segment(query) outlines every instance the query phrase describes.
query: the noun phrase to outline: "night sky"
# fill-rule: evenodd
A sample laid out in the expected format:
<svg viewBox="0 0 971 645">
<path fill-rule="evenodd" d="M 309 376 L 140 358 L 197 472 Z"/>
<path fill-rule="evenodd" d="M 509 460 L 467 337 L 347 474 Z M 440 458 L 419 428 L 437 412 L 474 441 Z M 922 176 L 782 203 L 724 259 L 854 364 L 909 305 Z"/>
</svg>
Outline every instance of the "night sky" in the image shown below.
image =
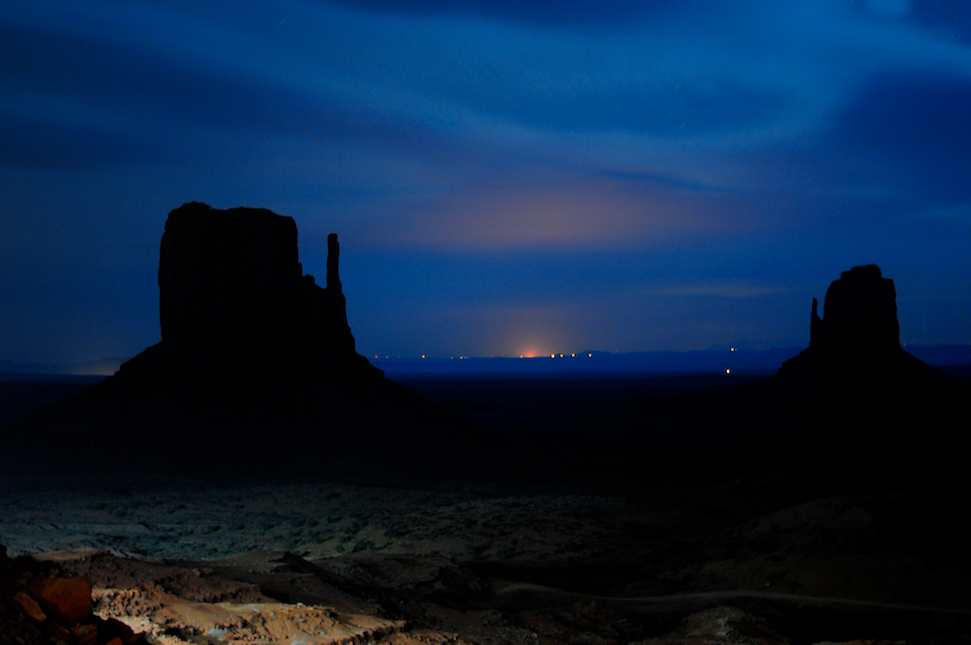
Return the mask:
<svg viewBox="0 0 971 645">
<path fill-rule="evenodd" d="M 187 201 L 267 207 L 297 219 L 304 269 L 322 279 L 327 231 L 339 231 L 350 321 L 363 353 L 513 355 L 529 351 L 699 349 L 731 343 L 760 347 L 806 344 L 810 299 L 850 265 L 877 262 L 895 282 L 905 343 L 971 343 L 971 3 L 926 0 L 706 2 L 470 0 L 235 2 L 160 1 L 60 2 L 5 0 L 0 5 L 0 360 L 66 362 L 129 356 L 158 339 L 156 270 L 160 235 L 167 211 Z"/>
</svg>

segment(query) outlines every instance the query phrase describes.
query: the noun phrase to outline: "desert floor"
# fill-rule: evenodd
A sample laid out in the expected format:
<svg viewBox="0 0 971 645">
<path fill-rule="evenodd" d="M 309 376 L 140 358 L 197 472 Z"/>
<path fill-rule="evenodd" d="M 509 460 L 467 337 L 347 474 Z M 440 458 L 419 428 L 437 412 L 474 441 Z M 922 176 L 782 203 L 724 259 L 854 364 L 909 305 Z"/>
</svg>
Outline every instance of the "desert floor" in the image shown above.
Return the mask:
<svg viewBox="0 0 971 645">
<path fill-rule="evenodd" d="M 419 490 L 337 483 L 268 484 L 257 486 L 217 486 L 195 482 L 157 482 L 147 487 L 106 486 L 83 489 L 8 487 L 0 495 L 0 540 L 13 554 L 30 553 L 55 562 L 68 573 L 87 576 L 94 582 L 98 614 L 119 618 L 163 643 L 569 643 L 682 642 L 764 643 L 845 641 L 862 638 L 938 642 L 971 632 L 971 615 L 926 586 L 948 587 L 948 574 L 915 557 L 895 554 L 891 569 L 871 545 L 881 512 L 865 499 L 826 498 L 766 512 L 719 515 L 703 507 L 609 497 L 556 494 L 515 495 L 457 487 Z M 914 589 L 903 594 L 893 580 L 907 579 Z"/>
</svg>

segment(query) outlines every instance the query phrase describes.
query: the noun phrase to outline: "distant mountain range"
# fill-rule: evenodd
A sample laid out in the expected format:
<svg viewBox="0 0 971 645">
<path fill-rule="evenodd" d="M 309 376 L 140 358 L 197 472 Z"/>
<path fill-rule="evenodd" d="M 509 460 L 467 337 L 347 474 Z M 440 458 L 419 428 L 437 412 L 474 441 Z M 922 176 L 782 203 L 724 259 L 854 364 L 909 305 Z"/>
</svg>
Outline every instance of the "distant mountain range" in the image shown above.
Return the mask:
<svg viewBox="0 0 971 645">
<path fill-rule="evenodd" d="M 421 357 L 370 356 L 371 362 L 391 376 L 479 375 L 484 374 L 529 376 L 583 373 L 596 374 L 680 374 L 725 372 L 754 374 L 775 372 L 783 361 L 799 353 L 802 348 L 794 347 L 751 350 L 740 346 L 733 352 L 730 347 L 697 351 L 611 352 L 592 350 L 569 354 L 533 358 L 456 356 L 452 357 Z M 122 360 L 109 358 L 95 361 L 64 363 L 31 363 L 0 360 L 0 374 L 15 375 L 80 375 L 107 376 L 116 371 Z M 942 367 L 971 365 L 971 345 L 912 345 L 905 347 L 909 352 L 931 365 Z"/>
<path fill-rule="evenodd" d="M 798 354 L 802 348 L 790 347 L 754 350 L 741 347 L 726 347 L 696 351 L 668 351 L 619 353 L 591 350 L 577 353 L 530 358 L 506 357 L 395 357 L 371 356 L 372 362 L 391 376 L 479 375 L 484 374 L 506 375 L 609 374 L 666 374 L 714 373 L 743 374 L 774 373 L 784 361 Z M 971 365 L 971 345 L 941 345 L 937 346 L 906 346 L 908 351 L 929 364 L 940 367 Z"/>
<path fill-rule="evenodd" d="M 93 361 L 53 363 L 27 362 L 0 360 L 0 375 L 18 375 L 22 374 L 56 376 L 68 375 L 73 376 L 109 376 L 117 370 L 124 359 L 118 358 L 107 358 Z"/>
</svg>

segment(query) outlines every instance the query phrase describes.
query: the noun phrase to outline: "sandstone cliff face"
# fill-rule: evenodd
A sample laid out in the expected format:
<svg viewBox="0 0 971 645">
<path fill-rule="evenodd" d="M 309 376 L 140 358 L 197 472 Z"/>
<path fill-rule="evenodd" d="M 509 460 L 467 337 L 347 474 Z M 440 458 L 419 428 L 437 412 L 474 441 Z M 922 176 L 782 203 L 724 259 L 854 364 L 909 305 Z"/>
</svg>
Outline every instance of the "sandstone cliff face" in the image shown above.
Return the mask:
<svg viewBox="0 0 971 645">
<path fill-rule="evenodd" d="M 339 241 L 334 233 L 327 240 L 327 274 L 325 287 L 318 286 L 312 275 L 305 275 L 298 257 L 297 228 L 293 219 L 264 209 L 240 208 L 221 210 L 193 201 L 170 212 L 162 238 L 158 279 L 160 298 L 161 342 L 123 366 L 120 375 L 155 373 L 179 374 L 179 378 L 203 377 L 236 380 L 241 379 L 310 380 L 347 375 L 365 369 L 376 372 L 355 350 L 355 342 L 347 321 L 346 302 L 339 275 Z"/>
<path fill-rule="evenodd" d="M 817 300 L 813 298 L 810 319 L 810 347 L 783 364 L 779 374 L 784 377 L 810 377 L 842 382 L 861 375 L 882 380 L 915 373 L 915 370 L 927 370 L 925 365 L 902 349 L 900 342 L 900 329 L 897 315 L 896 292 L 893 280 L 884 278 L 878 265 L 864 265 L 842 272 L 841 277 L 831 283 L 826 293 L 824 304 L 824 317 L 819 317 Z"/>
</svg>

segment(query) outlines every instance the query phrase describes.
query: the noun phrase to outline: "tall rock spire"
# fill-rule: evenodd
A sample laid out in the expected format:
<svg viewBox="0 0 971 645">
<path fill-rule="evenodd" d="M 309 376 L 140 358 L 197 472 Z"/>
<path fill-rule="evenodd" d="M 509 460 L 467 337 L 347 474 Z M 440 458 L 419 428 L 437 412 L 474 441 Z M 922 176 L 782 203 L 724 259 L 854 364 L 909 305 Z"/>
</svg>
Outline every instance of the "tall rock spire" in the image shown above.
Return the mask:
<svg viewBox="0 0 971 645">
<path fill-rule="evenodd" d="M 340 249 L 337 233 L 329 233 L 327 241 L 326 289 L 334 291 L 338 293 L 342 293 L 342 287 L 339 272 L 339 265 Z"/>
</svg>

